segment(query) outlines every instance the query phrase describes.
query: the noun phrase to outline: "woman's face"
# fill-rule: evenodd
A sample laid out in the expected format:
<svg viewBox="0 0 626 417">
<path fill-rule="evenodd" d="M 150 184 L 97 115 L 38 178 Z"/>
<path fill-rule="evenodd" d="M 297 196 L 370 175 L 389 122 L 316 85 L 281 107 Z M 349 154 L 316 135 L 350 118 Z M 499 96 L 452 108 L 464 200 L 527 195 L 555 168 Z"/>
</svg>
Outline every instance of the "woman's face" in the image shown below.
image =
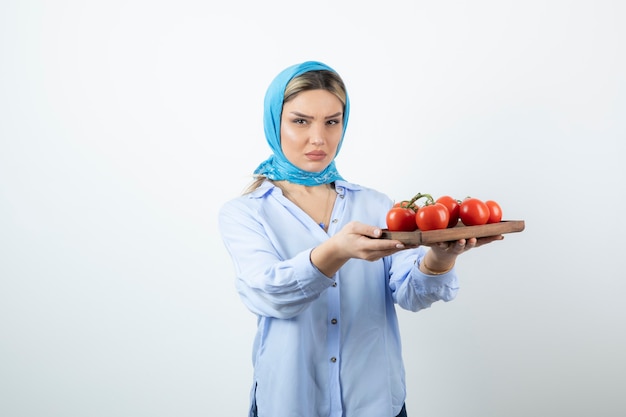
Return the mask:
<svg viewBox="0 0 626 417">
<path fill-rule="evenodd" d="M 305 171 L 314 172 L 321 172 L 332 162 L 336 154 L 338 145 L 342 137 L 343 125 L 343 104 L 335 95 L 325 90 L 320 89 L 301 92 L 283 105 L 280 134 L 282 151 L 287 159 L 295 166 Z"/>
</svg>

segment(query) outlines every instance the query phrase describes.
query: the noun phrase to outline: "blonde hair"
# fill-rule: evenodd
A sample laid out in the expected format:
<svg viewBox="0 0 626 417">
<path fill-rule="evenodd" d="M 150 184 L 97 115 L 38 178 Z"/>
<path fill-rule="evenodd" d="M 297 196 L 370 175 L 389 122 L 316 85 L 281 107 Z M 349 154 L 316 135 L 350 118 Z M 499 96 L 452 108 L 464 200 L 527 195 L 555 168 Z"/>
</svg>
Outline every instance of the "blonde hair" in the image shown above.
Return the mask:
<svg viewBox="0 0 626 417">
<path fill-rule="evenodd" d="M 306 72 L 294 78 L 286 85 L 283 103 L 287 102 L 303 91 L 318 90 L 325 90 L 335 95 L 341 101 L 344 106 L 346 105 L 347 97 L 346 89 L 342 79 L 337 73 L 326 70 L 319 70 Z"/>
<path fill-rule="evenodd" d="M 336 96 L 341 102 L 345 108 L 347 100 L 347 93 L 345 85 L 342 79 L 337 73 L 327 70 L 315 70 L 303 73 L 291 79 L 285 88 L 283 100 L 283 104 L 293 99 L 299 94 L 305 91 L 318 90 L 325 90 Z M 260 186 L 266 179 L 262 174 L 254 177 L 253 182 L 245 189 L 244 194 L 252 192 Z"/>
</svg>

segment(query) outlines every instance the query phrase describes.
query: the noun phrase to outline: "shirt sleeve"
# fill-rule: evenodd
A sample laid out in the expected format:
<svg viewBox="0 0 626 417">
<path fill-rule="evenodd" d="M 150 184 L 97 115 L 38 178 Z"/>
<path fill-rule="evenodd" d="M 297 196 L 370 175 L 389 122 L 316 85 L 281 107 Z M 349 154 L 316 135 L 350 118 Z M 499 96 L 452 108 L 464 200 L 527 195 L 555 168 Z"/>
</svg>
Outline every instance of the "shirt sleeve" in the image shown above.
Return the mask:
<svg viewBox="0 0 626 417">
<path fill-rule="evenodd" d="M 395 302 L 404 309 L 412 311 L 418 311 L 429 307 L 437 301 L 452 301 L 456 296 L 459 289 L 457 272 L 455 268 L 445 274 L 437 275 L 428 275 L 419 270 L 419 266 L 423 259 L 426 252 L 421 246 L 417 251 L 403 251 L 391 256 L 391 263 L 389 284 Z"/>
<path fill-rule="evenodd" d="M 243 302 L 249 310 L 258 315 L 286 319 L 296 316 L 308 306 L 310 302 L 318 298 L 322 292 L 334 284 L 334 280 L 327 277 L 318 270 L 310 261 L 310 253 L 314 245 L 293 255 L 287 259 L 285 254 L 279 252 L 257 216 L 247 211 L 244 204 L 230 204 L 223 207 L 219 215 L 219 222 L 222 238 L 234 264 L 236 275 L 236 288 Z"/>
</svg>

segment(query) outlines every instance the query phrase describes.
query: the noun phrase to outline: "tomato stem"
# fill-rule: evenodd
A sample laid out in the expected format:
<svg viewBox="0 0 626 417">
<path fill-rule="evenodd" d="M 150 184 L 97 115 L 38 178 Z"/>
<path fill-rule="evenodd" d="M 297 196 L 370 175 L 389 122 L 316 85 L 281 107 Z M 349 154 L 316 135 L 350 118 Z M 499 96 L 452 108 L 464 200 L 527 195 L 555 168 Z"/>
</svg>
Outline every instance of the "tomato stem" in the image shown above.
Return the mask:
<svg viewBox="0 0 626 417">
<path fill-rule="evenodd" d="M 429 194 L 418 193 L 409 201 L 408 205 L 411 206 L 418 200 L 422 198 L 426 198 L 427 199 L 425 205 L 431 205 L 435 202 L 432 196 Z"/>
</svg>

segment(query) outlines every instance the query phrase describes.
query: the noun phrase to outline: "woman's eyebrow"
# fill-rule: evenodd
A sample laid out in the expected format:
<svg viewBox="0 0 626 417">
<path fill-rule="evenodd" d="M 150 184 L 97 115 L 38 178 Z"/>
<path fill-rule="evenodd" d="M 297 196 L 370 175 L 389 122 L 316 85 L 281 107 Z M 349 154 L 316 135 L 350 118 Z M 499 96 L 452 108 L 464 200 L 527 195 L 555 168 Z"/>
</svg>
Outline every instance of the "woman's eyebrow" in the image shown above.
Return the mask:
<svg viewBox="0 0 626 417">
<path fill-rule="evenodd" d="M 326 119 L 336 118 L 337 117 L 342 116 L 343 112 L 339 111 L 341 112 L 338 112 L 332 115 L 327 116 Z"/>
<path fill-rule="evenodd" d="M 290 114 L 291 114 L 298 117 L 313 119 L 315 117 L 301 113 L 297 111 L 291 111 Z M 326 116 L 325 119 L 329 119 L 338 117 L 342 115 L 344 113 L 340 111 L 332 115 Z"/>
<path fill-rule="evenodd" d="M 298 117 L 307 118 L 313 118 L 313 117 L 299 112 L 297 111 L 291 111 L 290 114 L 291 114 Z"/>
</svg>

